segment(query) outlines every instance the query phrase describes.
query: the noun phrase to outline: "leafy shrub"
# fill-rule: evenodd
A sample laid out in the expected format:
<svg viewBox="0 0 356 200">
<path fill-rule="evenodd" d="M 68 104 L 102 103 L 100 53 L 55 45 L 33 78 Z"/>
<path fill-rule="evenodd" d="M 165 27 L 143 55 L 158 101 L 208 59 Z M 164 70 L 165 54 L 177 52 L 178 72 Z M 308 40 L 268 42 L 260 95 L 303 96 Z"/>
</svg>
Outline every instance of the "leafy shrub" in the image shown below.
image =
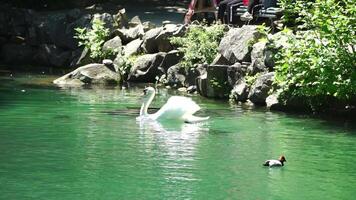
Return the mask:
<svg viewBox="0 0 356 200">
<path fill-rule="evenodd" d="M 309 97 L 315 100 L 315 104 L 322 104 L 324 97 L 332 97 L 342 100 L 350 100 L 356 96 L 356 57 L 355 53 L 356 35 L 356 25 L 355 21 L 356 17 L 356 10 L 354 1 L 350 0 L 315 0 L 315 2 L 307 2 L 300 0 L 295 0 L 295 4 L 289 5 L 289 9 L 295 8 L 298 13 L 298 22 L 301 23 L 294 37 L 289 37 L 288 46 L 281 49 L 280 53 L 276 55 L 277 60 L 275 81 L 286 95 L 284 96 Z M 290 31 L 284 31 L 286 35 L 293 33 Z M 300 6 L 305 4 L 305 7 Z"/>
<path fill-rule="evenodd" d="M 90 57 L 96 60 L 98 60 L 103 59 L 112 55 L 116 53 L 114 50 L 103 50 L 102 47 L 109 35 L 109 29 L 108 29 L 104 27 L 105 23 L 99 19 L 94 19 L 92 23 L 92 27 L 89 31 L 85 28 L 75 28 L 76 33 L 75 38 L 79 39 L 79 46 L 83 46 L 90 50 Z"/>
<path fill-rule="evenodd" d="M 180 47 L 177 49 L 185 55 L 180 63 L 180 66 L 186 68 L 186 69 L 191 68 L 195 65 L 193 64 L 211 63 L 215 57 L 218 51 L 218 46 L 224 34 L 225 26 L 220 24 L 216 24 L 211 26 L 199 25 L 191 25 L 185 35 L 181 37 L 175 37 L 171 38 L 171 43 Z"/>
<path fill-rule="evenodd" d="M 122 55 L 119 57 L 118 58 L 117 63 L 119 72 L 121 75 L 124 81 L 126 81 L 130 72 L 130 71 L 134 64 L 137 59 L 140 55 L 137 55 L 135 54 L 127 57 L 123 55 Z M 121 53 L 123 54 L 123 52 Z"/>
</svg>

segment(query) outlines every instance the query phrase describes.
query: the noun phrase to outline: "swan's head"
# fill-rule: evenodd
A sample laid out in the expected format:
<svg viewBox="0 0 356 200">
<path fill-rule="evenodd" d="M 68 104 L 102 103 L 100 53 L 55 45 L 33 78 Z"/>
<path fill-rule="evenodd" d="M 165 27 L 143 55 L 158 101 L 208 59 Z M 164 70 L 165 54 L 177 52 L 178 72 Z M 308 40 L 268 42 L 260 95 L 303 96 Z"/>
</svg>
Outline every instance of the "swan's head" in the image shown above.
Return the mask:
<svg viewBox="0 0 356 200">
<path fill-rule="evenodd" d="M 155 89 L 152 87 L 148 87 L 143 90 L 145 96 L 149 96 L 148 97 L 155 93 Z"/>
</svg>

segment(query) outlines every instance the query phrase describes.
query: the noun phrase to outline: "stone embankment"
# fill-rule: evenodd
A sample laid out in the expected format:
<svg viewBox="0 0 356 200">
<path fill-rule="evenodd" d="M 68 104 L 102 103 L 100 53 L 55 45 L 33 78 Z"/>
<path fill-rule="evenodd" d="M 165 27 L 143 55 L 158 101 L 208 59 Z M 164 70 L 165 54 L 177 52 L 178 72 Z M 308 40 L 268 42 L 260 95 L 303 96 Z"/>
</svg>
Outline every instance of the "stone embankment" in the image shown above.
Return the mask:
<svg viewBox="0 0 356 200">
<path fill-rule="evenodd" d="M 53 82 L 61 85 L 106 84 L 117 83 L 122 81 L 152 83 L 159 82 L 168 86 L 178 88 L 185 87 L 190 92 L 196 91 L 203 96 L 211 98 L 230 98 L 238 102 L 251 102 L 257 105 L 266 105 L 272 108 L 281 108 L 278 99 L 278 94 L 270 94 L 274 75 L 274 69 L 273 52 L 267 48 L 267 42 L 257 42 L 262 37 L 256 26 L 244 26 L 240 28 L 229 27 L 219 46 L 219 53 L 212 63 L 197 63 L 194 67 L 187 69 L 180 67 L 179 63 L 183 56 L 170 41 L 170 37 L 184 36 L 189 26 L 181 24 L 166 23 L 158 27 L 149 22 L 142 22 L 138 16 L 128 20 L 124 8 L 113 14 L 104 12 L 100 9 L 94 7 L 87 10 L 74 9 L 52 13 L 40 13 L 30 10 L 1 7 L 0 18 L 0 42 L 2 62 L 9 65 L 26 64 L 40 65 L 58 67 L 79 68 Z M 84 48 L 78 47 L 78 42 L 74 37 L 75 33 L 74 29 L 78 27 L 90 29 L 92 21 L 96 18 L 101 19 L 110 32 L 110 36 L 104 44 L 102 49 L 114 49 L 118 54 L 101 63 L 93 63 L 88 50 Z M 129 58 L 131 55 L 136 57 L 125 76 L 121 67 L 124 58 Z M 283 37 L 277 33 L 274 37 L 278 38 L 283 47 Z"/>
</svg>

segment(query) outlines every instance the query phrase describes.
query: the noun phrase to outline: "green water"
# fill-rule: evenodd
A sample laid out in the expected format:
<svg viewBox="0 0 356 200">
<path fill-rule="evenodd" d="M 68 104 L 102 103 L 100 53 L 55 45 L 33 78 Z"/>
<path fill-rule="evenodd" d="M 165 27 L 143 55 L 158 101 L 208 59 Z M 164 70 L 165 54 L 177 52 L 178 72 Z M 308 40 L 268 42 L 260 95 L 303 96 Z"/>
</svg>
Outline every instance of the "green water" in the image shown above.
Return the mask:
<svg viewBox="0 0 356 200">
<path fill-rule="evenodd" d="M 156 124 L 158 123 L 141 124 L 135 120 L 137 109 L 141 100 L 141 87 L 135 87 L 125 90 L 117 88 L 57 88 L 47 84 L 51 77 L 24 77 L 15 78 L 0 78 L 0 199 L 261 199 L 265 200 L 286 199 L 356 199 L 356 130 L 351 123 L 331 122 L 304 116 L 269 112 L 262 109 L 250 109 L 220 101 L 215 101 L 193 96 L 194 100 L 200 104 L 203 110 L 199 115 L 212 117 L 207 123 L 193 125 L 172 123 Z M 270 158 L 276 158 L 283 153 L 288 161 L 283 168 L 266 168 L 261 165 L 263 161 Z M 153 107 L 160 107 L 175 91 L 160 90 Z"/>
</svg>

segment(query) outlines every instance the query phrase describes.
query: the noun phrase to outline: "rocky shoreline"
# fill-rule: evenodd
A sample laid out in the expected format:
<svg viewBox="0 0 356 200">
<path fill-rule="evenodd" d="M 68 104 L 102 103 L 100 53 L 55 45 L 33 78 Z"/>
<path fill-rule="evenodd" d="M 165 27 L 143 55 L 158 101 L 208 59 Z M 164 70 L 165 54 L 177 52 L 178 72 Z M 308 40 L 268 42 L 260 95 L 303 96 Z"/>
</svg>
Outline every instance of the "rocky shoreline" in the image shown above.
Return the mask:
<svg viewBox="0 0 356 200">
<path fill-rule="evenodd" d="M 149 22 L 142 22 L 138 16 L 128 20 L 124 8 L 118 8 L 112 9 L 119 12 L 104 12 L 102 7 L 96 6 L 85 9 L 75 9 L 46 13 L 39 13 L 31 10 L 10 8 L 3 5 L 0 9 L 0 38 L 1 56 L 3 64 L 26 64 L 73 68 L 78 68 L 54 81 L 55 84 L 63 85 L 106 84 L 119 84 L 124 81 L 146 83 L 159 83 L 168 87 L 183 88 L 189 92 L 197 91 L 200 95 L 210 98 L 231 99 L 237 102 L 249 102 L 256 105 L 265 106 L 272 110 L 301 110 L 310 111 L 305 104 L 305 100 L 299 99 L 286 102 L 280 102 L 278 93 L 270 93 L 275 75 L 274 68 L 273 52 L 268 46 L 266 41 L 258 41 L 262 36 L 257 27 L 252 25 L 247 25 L 237 28 L 226 26 L 226 33 L 219 45 L 218 54 L 212 63 L 197 63 L 194 67 L 187 69 L 180 67 L 179 63 L 184 55 L 171 43 L 170 38 L 184 35 L 189 28 L 187 25 L 166 23 L 158 27 Z M 89 28 L 93 19 L 99 19 L 105 22 L 105 28 L 109 29 L 110 36 L 102 47 L 116 50 L 117 54 L 96 64 L 90 57 L 87 49 L 78 46 L 78 42 L 74 37 L 74 27 Z M 136 57 L 127 74 L 123 75 L 120 65 L 123 59 L 134 55 Z M 280 32 L 270 36 L 282 49 L 286 39 Z M 356 109 L 352 106 L 347 108 L 343 105 L 336 103 L 336 107 L 340 107 L 342 111 L 354 113 Z"/>
</svg>

